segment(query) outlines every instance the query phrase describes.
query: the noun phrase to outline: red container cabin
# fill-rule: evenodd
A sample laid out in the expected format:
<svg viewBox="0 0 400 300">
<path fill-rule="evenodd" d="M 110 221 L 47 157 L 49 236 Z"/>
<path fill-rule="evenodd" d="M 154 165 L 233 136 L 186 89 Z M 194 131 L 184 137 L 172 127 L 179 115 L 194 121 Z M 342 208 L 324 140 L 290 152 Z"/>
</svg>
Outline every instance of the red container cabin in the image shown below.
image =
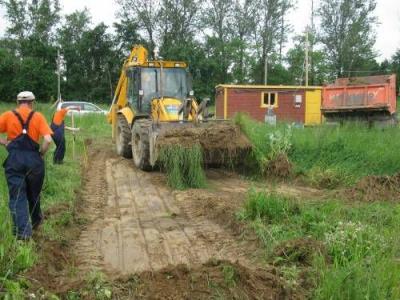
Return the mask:
<svg viewBox="0 0 400 300">
<path fill-rule="evenodd" d="M 261 85 L 218 85 L 216 88 L 216 117 L 222 119 L 232 118 L 236 113 L 243 112 L 247 113 L 253 118 L 260 121 L 264 121 L 269 105 L 273 107 L 278 121 L 294 122 L 308 125 L 321 123 L 321 113 L 320 109 L 321 101 L 321 93 L 322 87 L 312 86 L 283 86 Z"/>
</svg>

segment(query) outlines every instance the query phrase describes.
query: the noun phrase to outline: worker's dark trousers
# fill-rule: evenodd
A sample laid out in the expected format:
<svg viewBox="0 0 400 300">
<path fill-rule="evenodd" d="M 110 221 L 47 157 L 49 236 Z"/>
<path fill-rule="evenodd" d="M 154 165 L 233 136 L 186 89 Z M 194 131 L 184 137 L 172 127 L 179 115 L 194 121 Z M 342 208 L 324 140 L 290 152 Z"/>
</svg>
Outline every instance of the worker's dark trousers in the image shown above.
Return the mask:
<svg viewBox="0 0 400 300">
<path fill-rule="evenodd" d="M 55 164 L 60 163 L 62 163 L 65 155 L 66 149 L 65 142 L 64 127 L 64 123 L 60 125 L 55 125 L 53 122 L 51 125 L 51 129 L 52 129 L 54 133 L 52 136 L 54 142 L 56 146 L 56 149 L 53 156 L 53 161 Z"/>
<path fill-rule="evenodd" d="M 4 163 L 5 173 L 9 190 L 9 208 L 12 216 L 13 224 L 13 231 L 16 236 L 21 239 L 28 239 L 32 234 L 32 228 L 41 223 L 43 217 L 41 212 L 40 201 L 40 194 L 42 187 L 45 173 L 44 162 L 38 151 L 14 150 L 9 151 L 9 155 Z M 30 217 L 32 222 L 31 226 Z"/>
</svg>

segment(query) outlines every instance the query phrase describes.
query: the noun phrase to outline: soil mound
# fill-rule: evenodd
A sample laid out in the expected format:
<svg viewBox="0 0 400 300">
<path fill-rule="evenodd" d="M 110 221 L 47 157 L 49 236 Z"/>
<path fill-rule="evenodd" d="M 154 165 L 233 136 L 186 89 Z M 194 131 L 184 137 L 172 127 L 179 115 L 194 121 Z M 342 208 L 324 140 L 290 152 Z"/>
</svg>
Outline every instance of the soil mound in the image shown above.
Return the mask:
<svg viewBox="0 0 400 300">
<path fill-rule="evenodd" d="M 265 173 L 266 177 L 273 177 L 281 179 L 287 179 L 292 173 L 292 164 L 289 160 L 286 154 L 279 154 L 275 159 L 269 160 L 266 166 Z"/>
<path fill-rule="evenodd" d="M 293 264 L 301 266 L 310 266 L 315 254 L 321 254 L 326 257 L 328 257 L 327 252 L 325 247 L 322 243 L 311 238 L 299 238 L 297 239 L 289 240 L 282 243 L 274 249 L 274 256 L 280 258 L 275 261 L 277 265 L 289 264 Z"/>
<path fill-rule="evenodd" d="M 176 300 L 183 299 L 283 299 L 296 298 L 283 284 L 273 269 L 269 270 L 262 269 L 250 270 L 238 264 L 225 261 L 210 261 L 202 265 L 194 266 L 190 268 L 185 265 L 165 268 L 157 272 L 145 272 L 129 279 L 121 281 L 121 286 L 125 286 L 131 281 L 135 290 L 135 299 L 172 299 Z M 126 289 L 122 288 L 120 295 L 113 295 L 119 298 L 126 298 Z"/>
<path fill-rule="evenodd" d="M 251 150 L 251 145 L 246 136 L 242 134 L 239 127 L 229 122 L 223 122 L 219 123 L 210 121 L 209 123 L 195 124 L 190 123 L 174 128 L 164 125 L 166 127 L 161 129 L 160 133 L 157 139 L 157 148 L 160 149 L 167 146 L 174 145 L 180 145 L 183 147 L 191 147 L 196 144 L 200 144 L 203 150 L 204 160 L 206 164 L 218 165 L 225 164 L 235 164 L 241 160 Z"/>
<path fill-rule="evenodd" d="M 400 172 L 392 176 L 368 176 L 362 179 L 353 187 L 344 192 L 349 195 L 350 199 L 360 201 L 370 202 L 377 201 L 400 201 Z"/>
<path fill-rule="evenodd" d="M 185 192 L 186 204 L 190 203 L 193 208 L 191 211 L 192 215 L 198 217 L 205 217 L 212 220 L 223 227 L 228 228 L 236 234 L 239 234 L 243 232 L 244 228 L 243 224 L 237 220 L 236 214 L 242 205 L 242 200 L 237 198 L 225 197 L 222 195 L 219 196 L 214 193 L 202 190 L 203 191 L 195 190 L 190 190 Z"/>
</svg>

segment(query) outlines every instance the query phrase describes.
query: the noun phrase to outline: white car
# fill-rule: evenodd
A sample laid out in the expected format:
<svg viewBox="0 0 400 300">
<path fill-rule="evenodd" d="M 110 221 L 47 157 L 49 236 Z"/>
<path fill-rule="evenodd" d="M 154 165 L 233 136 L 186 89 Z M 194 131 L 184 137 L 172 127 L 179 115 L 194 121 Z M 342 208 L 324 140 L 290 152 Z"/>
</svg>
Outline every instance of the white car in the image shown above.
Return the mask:
<svg viewBox="0 0 400 300">
<path fill-rule="evenodd" d="M 68 115 L 73 114 L 71 113 L 84 114 L 89 114 L 93 113 L 100 114 L 104 114 L 104 115 L 108 112 L 93 104 L 88 102 L 78 101 L 64 101 L 57 104 L 57 110 L 59 110 L 63 108 L 69 108 Z"/>
</svg>

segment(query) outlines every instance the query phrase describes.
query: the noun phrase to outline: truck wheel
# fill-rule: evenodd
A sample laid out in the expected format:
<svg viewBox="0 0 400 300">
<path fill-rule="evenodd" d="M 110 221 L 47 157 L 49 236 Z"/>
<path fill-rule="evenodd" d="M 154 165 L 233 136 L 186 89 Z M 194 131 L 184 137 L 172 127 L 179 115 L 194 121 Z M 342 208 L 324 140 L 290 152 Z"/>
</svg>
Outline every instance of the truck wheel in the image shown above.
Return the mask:
<svg viewBox="0 0 400 300">
<path fill-rule="evenodd" d="M 130 143 L 131 143 L 131 130 L 129 125 L 126 119 L 123 115 L 118 115 L 117 123 L 116 142 L 116 148 L 117 154 L 123 157 L 128 159 L 132 158 L 132 151 Z"/>
<path fill-rule="evenodd" d="M 142 119 L 134 122 L 132 129 L 132 153 L 135 166 L 140 169 L 146 171 L 150 171 L 152 168 L 150 162 L 149 137 L 149 132 L 152 122 L 146 119 Z"/>
</svg>

